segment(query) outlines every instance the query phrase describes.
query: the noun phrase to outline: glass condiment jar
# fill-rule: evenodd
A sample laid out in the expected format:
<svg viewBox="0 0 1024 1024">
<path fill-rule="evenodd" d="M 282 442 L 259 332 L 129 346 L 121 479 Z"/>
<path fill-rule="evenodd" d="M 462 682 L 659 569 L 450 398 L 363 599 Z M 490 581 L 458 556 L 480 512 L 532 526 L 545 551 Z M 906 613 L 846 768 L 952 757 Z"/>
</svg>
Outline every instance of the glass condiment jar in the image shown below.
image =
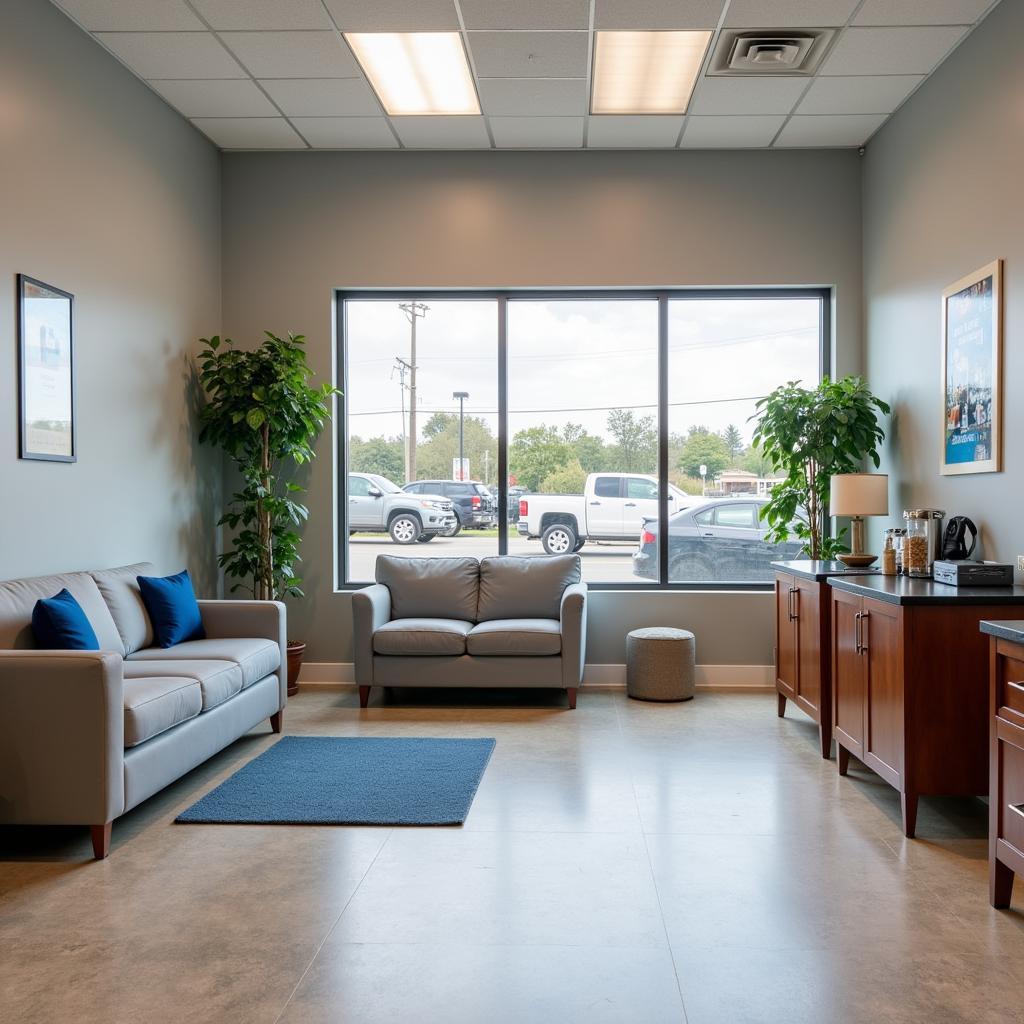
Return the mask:
<svg viewBox="0 0 1024 1024">
<path fill-rule="evenodd" d="M 885 530 L 884 535 L 886 540 L 890 540 L 895 554 L 896 574 L 903 572 L 903 549 L 907 532 L 905 528 L 893 527 Z"/>
<path fill-rule="evenodd" d="M 907 527 L 906 536 L 903 547 L 903 566 L 905 574 L 912 577 L 924 578 L 932 576 L 932 565 L 933 553 L 931 545 L 932 525 L 929 517 L 919 516 L 912 512 L 906 515 Z"/>
</svg>

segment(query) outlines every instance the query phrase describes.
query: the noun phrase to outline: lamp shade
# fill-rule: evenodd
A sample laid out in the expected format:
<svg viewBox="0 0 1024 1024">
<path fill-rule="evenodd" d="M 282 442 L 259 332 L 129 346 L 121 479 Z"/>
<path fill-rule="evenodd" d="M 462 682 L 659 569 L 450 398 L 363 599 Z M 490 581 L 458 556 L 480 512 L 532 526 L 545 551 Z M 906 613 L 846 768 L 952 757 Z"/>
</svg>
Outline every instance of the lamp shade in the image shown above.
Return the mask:
<svg viewBox="0 0 1024 1024">
<path fill-rule="evenodd" d="M 888 515 L 888 476 L 884 474 L 843 474 L 832 476 L 830 480 L 830 511 L 832 515 L 857 516 Z"/>
</svg>

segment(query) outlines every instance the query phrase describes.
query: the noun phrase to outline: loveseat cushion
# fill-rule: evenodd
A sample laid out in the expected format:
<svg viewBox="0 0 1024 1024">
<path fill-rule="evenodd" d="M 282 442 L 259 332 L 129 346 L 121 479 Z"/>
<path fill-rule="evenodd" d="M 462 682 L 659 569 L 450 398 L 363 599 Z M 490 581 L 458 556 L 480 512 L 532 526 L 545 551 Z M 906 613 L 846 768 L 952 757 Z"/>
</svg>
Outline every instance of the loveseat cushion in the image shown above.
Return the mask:
<svg viewBox="0 0 1024 1024">
<path fill-rule="evenodd" d="M 581 581 L 581 563 L 577 554 L 550 556 L 499 556 L 483 558 L 480 563 L 480 591 L 476 620 L 481 622 L 499 619 L 513 619 L 534 618 L 559 619 L 562 594 L 567 586 Z"/>
<path fill-rule="evenodd" d="M 473 627 L 473 622 L 453 619 L 422 617 L 418 618 L 394 619 L 377 629 L 373 635 L 374 652 L 379 655 L 428 656 L 462 655 L 466 653 L 466 638 Z"/>
<path fill-rule="evenodd" d="M 201 640 L 187 641 L 168 648 L 151 647 L 140 650 L 129 656 L 128 661 L 230 661 L 242 666 L 242 687 L 246 688 L 277 670 L 281 661 L 279 645 L 269 640 L 253 638 L 208 638 Z"/>
<path fill-rule="evenodd" d="M 561 640 L 560 623 L 557 619 L 534 618 L 494 619 L 475 625 L 467 639 L 467 653 L 471 655 L 488 656 L 545 656 L 558 655 L 561 651 Z"/>
<path fill-rule="evenodd" d="M 136 679 L 151 676 L 179 677 L 193 679 L 199 683 L 202 694 L 202 710 L 206 711 L 224 702 L 243 689 L 243 673 L 241 665 L 235 662 L 211 660 L 177 661 L 162 660 L 146 661 L 132 659 L 124 662 L 124 679 Z"/>
<path fill-rule="evenodd" d="M 379 555 L 376 561 L 376 581 L 388 587 L 392 601 L 391 618 L 443 618 L 466 621 L 476 621 L 479 583 L 479 562 L 473 557 L 448 557 L 428 558 Z"/>
<path fill-rule="evenodd" d="M 144 562 L 126 566 L 90 572 L 108 608 L 122 641 L 125 655 L 153 644 L 154 637 L 152 624 L 142 598 L 137 580 L 138 576 L 152 576 L 157 571 L 152 563 Z"/>
<path fill-rule="evenodd" d="M 202 708 L 202 695 L 199 683 L 195 679 L 179 676 L 149 676 L 136 679 L 124 679 L 124 744 L 126 748 L 136 746 L 155 736 L 197 716 Z"/>
</svg>

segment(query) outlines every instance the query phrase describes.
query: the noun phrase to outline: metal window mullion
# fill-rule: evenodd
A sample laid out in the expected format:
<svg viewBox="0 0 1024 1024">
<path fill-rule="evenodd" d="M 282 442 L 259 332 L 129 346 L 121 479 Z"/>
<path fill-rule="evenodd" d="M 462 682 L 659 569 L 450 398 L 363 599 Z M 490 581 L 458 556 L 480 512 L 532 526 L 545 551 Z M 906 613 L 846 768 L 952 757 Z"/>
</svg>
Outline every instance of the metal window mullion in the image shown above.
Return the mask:
<svg viewBox="0 0 1024 1024">
<path fill-rule="evenodd" d="M 659 586 L 665 586 L 668 582 L 669 546 L 668 539 L 669 520 L 668 501 L 669 443 L 668 404 L 669 398 L 668 369 L 668 293 L 659 293 L 658 298 L 658 473 L 659 488 L 658 509 L 659 532 L 658 537 Z"/>
<path fill-rule="evenodd" d="M 498 457 L 497 461 L 498 483 L 498 547 L 500 555 L 506 555 L 508 551 L 508 387 L 507 360 L 507 316 L 508 310 L 507 297 L 499 294 L 496 299 L 497 303 L 498 331 Z"/>
</svg>

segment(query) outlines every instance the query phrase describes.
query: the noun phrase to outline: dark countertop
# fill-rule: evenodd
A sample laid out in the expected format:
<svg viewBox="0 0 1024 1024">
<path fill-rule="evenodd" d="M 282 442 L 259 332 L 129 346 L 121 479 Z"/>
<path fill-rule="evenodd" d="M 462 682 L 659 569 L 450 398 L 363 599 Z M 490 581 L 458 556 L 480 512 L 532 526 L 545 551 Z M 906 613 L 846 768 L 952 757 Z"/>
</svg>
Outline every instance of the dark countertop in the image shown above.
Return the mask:
<svg viewBox="0 0 1024 1024">
<path fill-rule="evenodd" d="M 842 562 L 836 561 L 806 560 L 792 560 L 790 561 L 775 561 L 770 564 L 775 569 L 804 579 L 819 582 L 835 576 L 860 576 L 876 574 L 880 571 L 877 567 L 871 567 L 856 569 L 849 569 Z"/>
<path fill-rule="evenodd" d="M 936 582 L 930 579 L 878 575 L 855 578 L 829 577 L 828 584 L 839 589 L 896 605 L 1024 605 L 1024 587 L 1019 586 L 1009 587 L 955 587 Z"/>
<path fill-rule="evenodd" d="M 1017 643 L 1024 644 L 1024 620 L 1001 620 L 997 621 L 983 620 L 980 624 L 980 629 L 983 633 Z"/>
</svg>

